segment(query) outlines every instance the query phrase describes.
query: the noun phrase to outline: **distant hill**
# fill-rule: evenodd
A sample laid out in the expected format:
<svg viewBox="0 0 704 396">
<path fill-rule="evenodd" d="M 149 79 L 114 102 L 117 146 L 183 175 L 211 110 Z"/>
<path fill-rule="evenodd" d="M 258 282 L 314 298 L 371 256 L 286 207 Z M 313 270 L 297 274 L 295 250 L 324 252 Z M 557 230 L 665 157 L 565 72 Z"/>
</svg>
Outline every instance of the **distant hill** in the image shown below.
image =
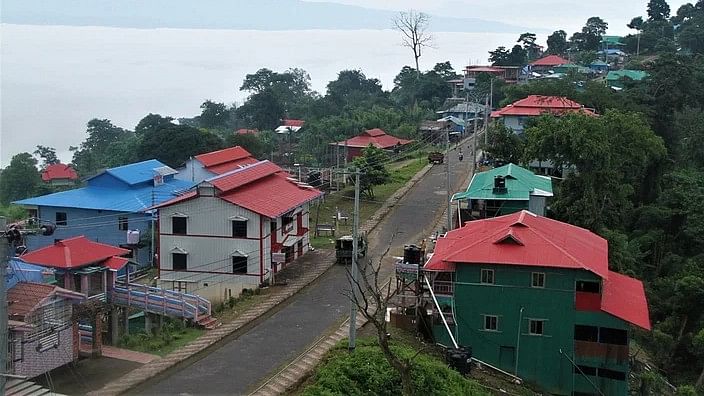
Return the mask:
<svg viewBox="0 0 704 396">
<path fill-rule="evenodd" d="M 386 29 L 392 26 L 391 19 L 396 13 L 392 11 L 372 9 L 341 4 L 295 0 L 83 0 L 2 0 L 0 19 L 1 23 L 41 25 L 99 26 L 139 28 L 178 28 L 251 30 L 358 29 Z M 455 18 L 432 16 L 431 27 L 432 31 L 461 32 L 518 33 L 528 29 L 499 22 L 470 18 Z"/>
</svg>

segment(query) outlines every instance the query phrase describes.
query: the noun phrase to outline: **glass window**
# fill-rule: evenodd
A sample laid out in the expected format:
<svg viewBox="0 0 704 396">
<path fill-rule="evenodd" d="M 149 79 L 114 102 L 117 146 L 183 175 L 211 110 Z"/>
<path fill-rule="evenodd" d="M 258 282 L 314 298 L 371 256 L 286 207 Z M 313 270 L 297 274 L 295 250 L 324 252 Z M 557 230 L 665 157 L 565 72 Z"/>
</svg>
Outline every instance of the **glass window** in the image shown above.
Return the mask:
<svg viewBox="0 0 704 396">
<path fill-rule="evenodd" d="M 232 223 L 232 237 L 237 238 L 246 238 L 247 236 L 247 221 L 245 220 L 233 220 Z"/>
<path fill-rule="evenodd" d="M 599 293 L 600 291 L 600 287 L 599 282 L 593 281 L 577 281 L 576 284 L 576 291 L 578 292 Z"/>
<path fill-rule="evenodd" d="M 293 217 L 291 216 L 283 216 L 282 219 L 282 228 L 284 233 L 290 232 L 293 228 Z"/>
<path fill-rule="evenodd" d="M 128 229 L 128 218 L 126 217 L 118 217 L 118 229 L 122 231 L 127 231 Z"/>
<path fill-rule="evenodd" d="M 56 225 L 67 225 L 67 213 L 65 212 L 56 212 L 55 215 L 55 221 Z"/>
<path fill-rule="evenodd" d="M 575 325 L 574 332 L 574 336 L 575 340 L 581 341 L 598 342 L 598 327 L 594 326 L 582 325 Z"/>
<path fill-rule="evenodd" d="M 531 286 L 537 288 L 544 288 L 545 286 L 545 273 L 532 272 L 532 281 Z"/>
<path fill-rule="evenodd" d="M 187 254 L 181 253 L 172 253 L 172 260 L 173 264 L 172 266 L 173 270 L 178 271 L 186 271 L 187 269 Z"/>
<path fill-rule="evenodd" d="M 187 218 L 185 217 L 172 217 L 172 232 L 173 234 L 177 234 L 186 235 L 187 233 Z"/>
<path fill-rule="evenodd" d="M 492 315 L 484 315 L 484 330 L 497 331 L 498 329 L 498 316 Z"/>
<path fill-rule="evenodd" d="M 232 259 L 233 273 L 239 273 L 246 274 L 247 272 L 247 257 L 239 256 L 233 256 Z"/>
<path fill-rule="evenodd" d="M 529 319 L 529 334 L 534 335 L 543 335 L 544 329 L 544 320 L 535 320 L 531 319 L 530 321 Z"/>
<path fill-rule="evenodd" d="M 481 283 L 488 284 L 493 284 L 495 283 L 494 274 L 494 270 L 492 269 L 482 269 L 481 272 Z"/>
<path fill-rule="evenodd" d="M 601 368 L 599 368 L 598 371 L 598 376 L 602 378 L 612 379 L 617 380 L 625 381 L 626 377 L 625 373 L 620 371 L 613 370 Z"/>
</svg>

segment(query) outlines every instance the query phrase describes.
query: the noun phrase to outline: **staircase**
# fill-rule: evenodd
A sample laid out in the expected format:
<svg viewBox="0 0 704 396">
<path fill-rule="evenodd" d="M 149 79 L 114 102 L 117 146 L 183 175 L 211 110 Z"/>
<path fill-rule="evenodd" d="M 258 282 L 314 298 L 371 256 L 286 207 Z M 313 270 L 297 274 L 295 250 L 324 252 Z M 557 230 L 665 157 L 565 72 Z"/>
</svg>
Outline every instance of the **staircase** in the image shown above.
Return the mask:
<svg viewBox="0 0 704 396">
<path fill-rule="evenodd" d="M 64 396 L 64 395 L 56 393 L 37 384 L 23 379 L 15 379 L 7 378 L 5 386 L 4 393 L 7 396 Z"/>
<path fill-rule="evenodd" d="M 187 319 L 205 329 L 214 329 L 220 325 L 216 318 L 212 317 L 211 304 L 207 299 L 196 295 L 133 283 L 118 283 L 113 289 L 110 297 L 112 303 L 123 307 L 140 309 L 146 312 L 161 315 Z"/>
</svg>

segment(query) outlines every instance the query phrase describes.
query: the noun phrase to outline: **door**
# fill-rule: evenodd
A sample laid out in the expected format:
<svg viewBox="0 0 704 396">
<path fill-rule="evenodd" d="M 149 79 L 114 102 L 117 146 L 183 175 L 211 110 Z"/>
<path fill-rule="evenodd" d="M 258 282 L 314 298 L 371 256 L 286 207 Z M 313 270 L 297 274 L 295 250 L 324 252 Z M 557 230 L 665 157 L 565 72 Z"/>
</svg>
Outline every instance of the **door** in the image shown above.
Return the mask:
<svg viewBox="0 0 704 396">
<path fill-rule="evenodd" d="M 302 241 L 298 241 L 297 246 L 297 252 L 298 250 L 297 256 L 299 257 L 303 255 L 303 241 L 301 240 Z"/>
<path fill-rule="evenodd" d="M 512 373 L 515 368 L 515 347 L 511 346 L 500 346 L 499 367 L 504 370 Z"/>
</svg>

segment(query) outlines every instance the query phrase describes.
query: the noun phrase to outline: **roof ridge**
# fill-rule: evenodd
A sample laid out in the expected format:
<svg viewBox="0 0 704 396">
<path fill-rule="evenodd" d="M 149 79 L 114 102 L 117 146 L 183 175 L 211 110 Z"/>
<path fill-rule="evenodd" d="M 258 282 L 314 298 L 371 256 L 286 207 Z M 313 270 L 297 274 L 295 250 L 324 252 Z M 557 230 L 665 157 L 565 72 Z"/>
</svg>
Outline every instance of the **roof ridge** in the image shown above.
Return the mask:
<svg viewBox="0 0 704 396">
<path fill-rule="evenodd" d="M 261 160 L 255 163 L 247 165 L 244 165 L 239 168 L 214 176 L 204 180 L 205 182 L 209 182 L 214 181 L 220 178 L 226 177 L 246 170 L 249 170 L 255 167 L 259 166 L 264 163 L 272 163 L 268 160 Z"/>
</svg>

